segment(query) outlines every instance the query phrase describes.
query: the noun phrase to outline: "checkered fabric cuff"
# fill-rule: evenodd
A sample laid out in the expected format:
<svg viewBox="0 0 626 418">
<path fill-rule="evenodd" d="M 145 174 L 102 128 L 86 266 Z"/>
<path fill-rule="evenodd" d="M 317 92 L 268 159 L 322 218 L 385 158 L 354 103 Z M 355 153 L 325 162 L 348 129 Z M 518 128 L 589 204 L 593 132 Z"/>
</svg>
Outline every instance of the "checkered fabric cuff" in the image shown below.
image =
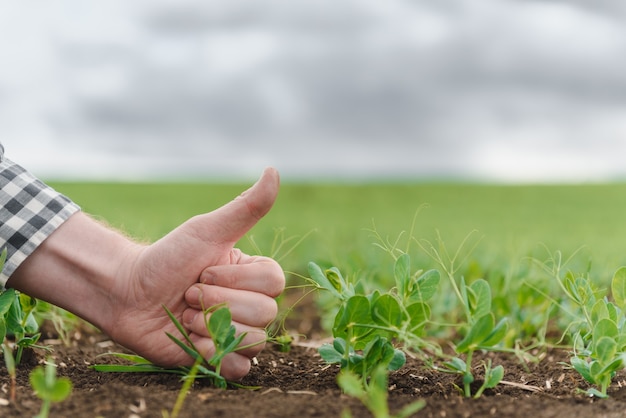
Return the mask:
<svg viewBox="0 0 626 418">
<path fill-rule="evenodd" d="M 57 192 L 36 178 L 22 167 L 3 157 L 3 151 L 0 147 L 0 250 L 7 248 L 7 259 L 3 269 L 0 273 L 0 285 L 3 289 L 7 280 L 17 268 L 36 248 L 66 220 L 74 213 L 81 209 L 71 200 Z"/>
</svg>

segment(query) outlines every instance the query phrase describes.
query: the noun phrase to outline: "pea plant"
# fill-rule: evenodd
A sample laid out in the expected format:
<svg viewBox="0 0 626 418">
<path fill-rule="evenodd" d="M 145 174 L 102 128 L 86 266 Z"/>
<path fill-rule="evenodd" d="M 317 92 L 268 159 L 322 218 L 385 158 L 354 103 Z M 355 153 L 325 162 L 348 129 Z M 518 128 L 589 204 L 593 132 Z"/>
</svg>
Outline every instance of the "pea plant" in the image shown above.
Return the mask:
<svg viewBox="0 0 626 418">
<path fill-rule="evenodd" d="M 0 293 L 0 343 L 4 345 L 8 344 L 5 337 L 9 336 L 13 338 L 15 343 L 15 363 L 19 366 L 23 350 L 36 344 L 40 336 L 38 332 L 39 326 L 34 316 L 34 313 L 37 303 L 36 299 L 32 298 L 13 289 L 7 289 Z M 6 248 L 0 254 L 0 271 L 3 267 L 7 256 Z M 5 350 L 5 355 L 9 351 Z"/>
<path fill-rule="evenodd" d="M 465 322 L 458 320 L 458 329 L 465 334 L 461 341 L 456 344 L 455 351 L 458 356 L 454 356 L 443 364 L 444 368 L 437 368 L 445 372 L 457 374 L 462 376 L 462 392 L 465 397 L 472 397 L 471 385 L 476 380 L 473 371 L 473 357 L 475 352 L 479 350 L 495 350 L 505 337 L 508 330 L 508 321 L 506 317 L 496 322 L 496 318 L 492 310 L 492 292 L 490 284 L 486 280 L 479 278 L 467 284 L 464 278 L 456 279 L 459 267 L 468 256 L 471 250 L 463 255 L 463 248 L 469 238 L 471 233 L 459 247 L 455 254 L 451 256 L 440 237 L 438 247 L 427 241 L 420 243 L 423 250 L 432 257 L 443 270 L 449 279 L 449 283 L 465 317 Z M 484 371 L 484 378 L 482 384 L 473 396 L 477 398 L 481 396 L 485 389 L 492 388 L 500 383 L 504 375 L 504 368 L 500 365 L 493 367 L 490 360 L 482 364 Z"/>
<path fill-rule="evenodd" d="M 31 385 L 35 391 L 36 396 L 42 400 L 42 405 L 39 413 L 36 418 L 48 418 L 51 404 L 55 402 L 61 402 L 67 398 L 71 393 L 73 384 L 68 377 L 57 377 L 56 366 L 51 358 L 46 361 L 45 367 L 39 366 L 32 370 L 29 376 Z"/>
<path fill-rule="evenodd" d="M 338 384 L 345 393 L 360 400 L 372 414 L 376 418 L 406 418 L 412 416 L 425 406 L 425 401 L 419 400 L 411 403 L 401 409 L 401 411 L 394 415 L 390 414 L 388 403 L 388 374 L 384 366 L 377 366 L 372 371 L 369 385 L 364 388 L 360 377 L 349 371 L 343 371 L 338 376 Z M 344 411 L 342 418 L 352 417 L 349 411 Z"/>
<path fill-rule="evenodd" d="M 593 386 L 583 391 L 588 395 L 603 398 L 608 397 L 608 387 L 617 372 L 625 367 L 626 355 L 626 267 L 619 268 L 614 274 L 611 281 L 611 294 L 614 301 L 610 301 L 606 292 L 595 287 L 588 273 L 578 275 L 569 271 L 562 273 L 561 254 L 557 252 L 552 256 L 550 264 L 542 265 L 556 280 L 565 298 L 565 302 L 555 301 L 573 319 L 566 330 L 572 341 L 572 354 L 570 358 L 570 366 L 578 372 L 587 382 Z"/>
<path fill-rule="evenodd" d="M 406 362 L 405 352 L 395 347 L 391 341 L 398 341 L 412 347 L 425 347 L 429 344 L 422 337 L 423 328 L 430 318 L 430 308 L 427 302 L 435 294 L 439 280 L 439 274 L 437 270 L 421 271 L 411 274 L 409 254 L 404 254 L 397 258 L 394 267 L 395 288 L 385 292 L 378 290 L 368 293 L 359 285 L 355 285 L 344 278 L 340 271 L 335 267 L 324 270 L 314 262 L 309 263 L 310 281 L 319 289 L 330 293 L 339 306 L 336 313 L 332 329 L 333 343 L 321 346 L 319 352 L 322 358 L 329 364 L 339 364 L 340 368 L 338 383 L 344 392 L 359 398 L 377 418 L 389 416 L 387 403 L 380 400 L 387 394 L 387 377 L 389 372 L 400 369 Z M 419 408 L 415 405 L 406 408 Z"/>
</svg>

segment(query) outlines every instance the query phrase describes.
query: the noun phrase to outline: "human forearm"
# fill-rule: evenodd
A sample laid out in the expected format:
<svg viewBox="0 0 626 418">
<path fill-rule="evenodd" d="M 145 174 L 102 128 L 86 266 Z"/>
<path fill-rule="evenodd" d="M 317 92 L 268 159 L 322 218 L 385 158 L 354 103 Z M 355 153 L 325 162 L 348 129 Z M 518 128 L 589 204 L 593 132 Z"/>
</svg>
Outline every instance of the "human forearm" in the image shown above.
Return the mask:
<svg viewBox="0 0 626 418">
<path fill-rule="evenodd" d="M 129 268 L 127 261 L 134 259 L 142 247 L 119 233 L 104 226 L 84 213 L 80 212 L 73 215 L 37 248 L 16 270 L 7 283 L 7 287 L 13 287 L 31 296 L 54 304 L 78 315 L 106 332 L 111 332 L 111 325 L 107 321 L 111 316 L 118 286 L 117 278 L 124 274 L 123 269 Z"/>
</svg>

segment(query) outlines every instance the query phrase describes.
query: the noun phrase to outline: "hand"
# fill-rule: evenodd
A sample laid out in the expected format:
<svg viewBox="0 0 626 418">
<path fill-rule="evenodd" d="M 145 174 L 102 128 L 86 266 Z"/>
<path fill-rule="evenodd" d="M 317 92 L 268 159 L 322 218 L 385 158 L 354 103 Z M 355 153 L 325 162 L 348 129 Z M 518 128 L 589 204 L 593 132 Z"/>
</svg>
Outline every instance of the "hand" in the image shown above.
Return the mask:
<svg viewBox="0 0 626 418">
<path fill-rule="evenodd" d="M 158 241 L 148 246 L 140 245 L 105 227 L 82 213 L 75 214 L 52 234 L 18 269 L 9 281 L 10 285 L 34 297 L 46 300 L 73 312 L 98 326 L 115 341 L 157 364 L 165 366 L 192 365 L 192 359 L 166 337 L 165 332 L 178 333 L 163 309 L 164 304 L 190 330 L 195 344 L 209 358 L 214 348 L 198 313 L 201 308 L 224 302 L 228 304 L 239 332 L 248 332 L 243 344 L 260 343 L 253 348 L 227 356 L 224 360 L 221 372 L 228 379 L 237 379 L 244 376 L 250 369 L 249 357 L 256 355 L 263 347 L 265 336 L 263 327 L 275 317 L 277 309 L 274 299 L 284 288 L 284 275 L 279 265 L 269 258 L 249 256 L 234 248 L 235 243 L 271 209 L 277 195 L 279 185 L 278 172 L 268 168 L 256 184 L 237 198 L 215 211 L 192 218 Z"/>
<path fill-rule="evenodd" d="M 194 344 L 209 358 L 215 348 L 208 336 L 202 313 L 198 310 L 224 302 L 228 303 L 239 332 L 248 332 L 243 345 L 258 343 L 255 347 L 225 358 L 222 372 L 226 378 L 240 378 L 250 370 L 249 358 L 261 351 L 266 336 L 263 328 L 276 317 L 277 307 L 274 299 L 284 288 L 284 275 L 279 265 L 269 258 L 248 256 L 234 248 L 234 244 L 271 209 L 278 190 L 278 176 L 274 170 L 267 170 L 256 185 L 228 204 L 213 212 L 192 218 L 159 241 L 141 250 L 128 272 L 129 280 L 119 282 L 121 288 L 114 293 L 127 296 L 124 302 L 126 309 L 116 316 L 111 336 L 117 341 L 157 363 L 164 365 L 190 364 L 190 358 L 178 347 L 162 341 L 165 330 L 176 334 L 161 305 L 165 304 L 193 333 Z M 205 284 L 195 284 L 199 277 Z"/>
</svg>

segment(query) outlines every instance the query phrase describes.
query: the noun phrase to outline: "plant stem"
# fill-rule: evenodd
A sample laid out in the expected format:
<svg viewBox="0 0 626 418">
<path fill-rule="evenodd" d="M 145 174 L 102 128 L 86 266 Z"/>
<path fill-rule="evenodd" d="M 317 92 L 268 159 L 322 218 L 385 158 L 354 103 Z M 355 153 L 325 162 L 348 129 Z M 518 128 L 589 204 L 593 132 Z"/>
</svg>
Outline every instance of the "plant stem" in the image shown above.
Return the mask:
<svg viewBox="0 0 626 418">
<path fill-rule="evenodd" d="M 195 381 L 196 376 L 200 362 L 199 360 L 196 360 L 188 375 L 187 375 L 179 393 L 171 414 L 170 417 L 173 418 L 177 418 L 183 405 L 184 401 L 191 386 Z"/>
<path fill-rule="evenodd" d="M 43 400 L 41 408 L 39 414 L 34 418 L 48 418 L 51 404 L 50 400 Z"/>
<path fill-rule="evenodd" d="M 473 381 L 472 368 L 472 364 L 473 350 L 468 351 L 466 358 L 466 369 L 465 373 L 463 377 L 464 391 L 464 396 L 469 398 L 471 395 L 471 388 L 470 386 Z"/>
</svg>

